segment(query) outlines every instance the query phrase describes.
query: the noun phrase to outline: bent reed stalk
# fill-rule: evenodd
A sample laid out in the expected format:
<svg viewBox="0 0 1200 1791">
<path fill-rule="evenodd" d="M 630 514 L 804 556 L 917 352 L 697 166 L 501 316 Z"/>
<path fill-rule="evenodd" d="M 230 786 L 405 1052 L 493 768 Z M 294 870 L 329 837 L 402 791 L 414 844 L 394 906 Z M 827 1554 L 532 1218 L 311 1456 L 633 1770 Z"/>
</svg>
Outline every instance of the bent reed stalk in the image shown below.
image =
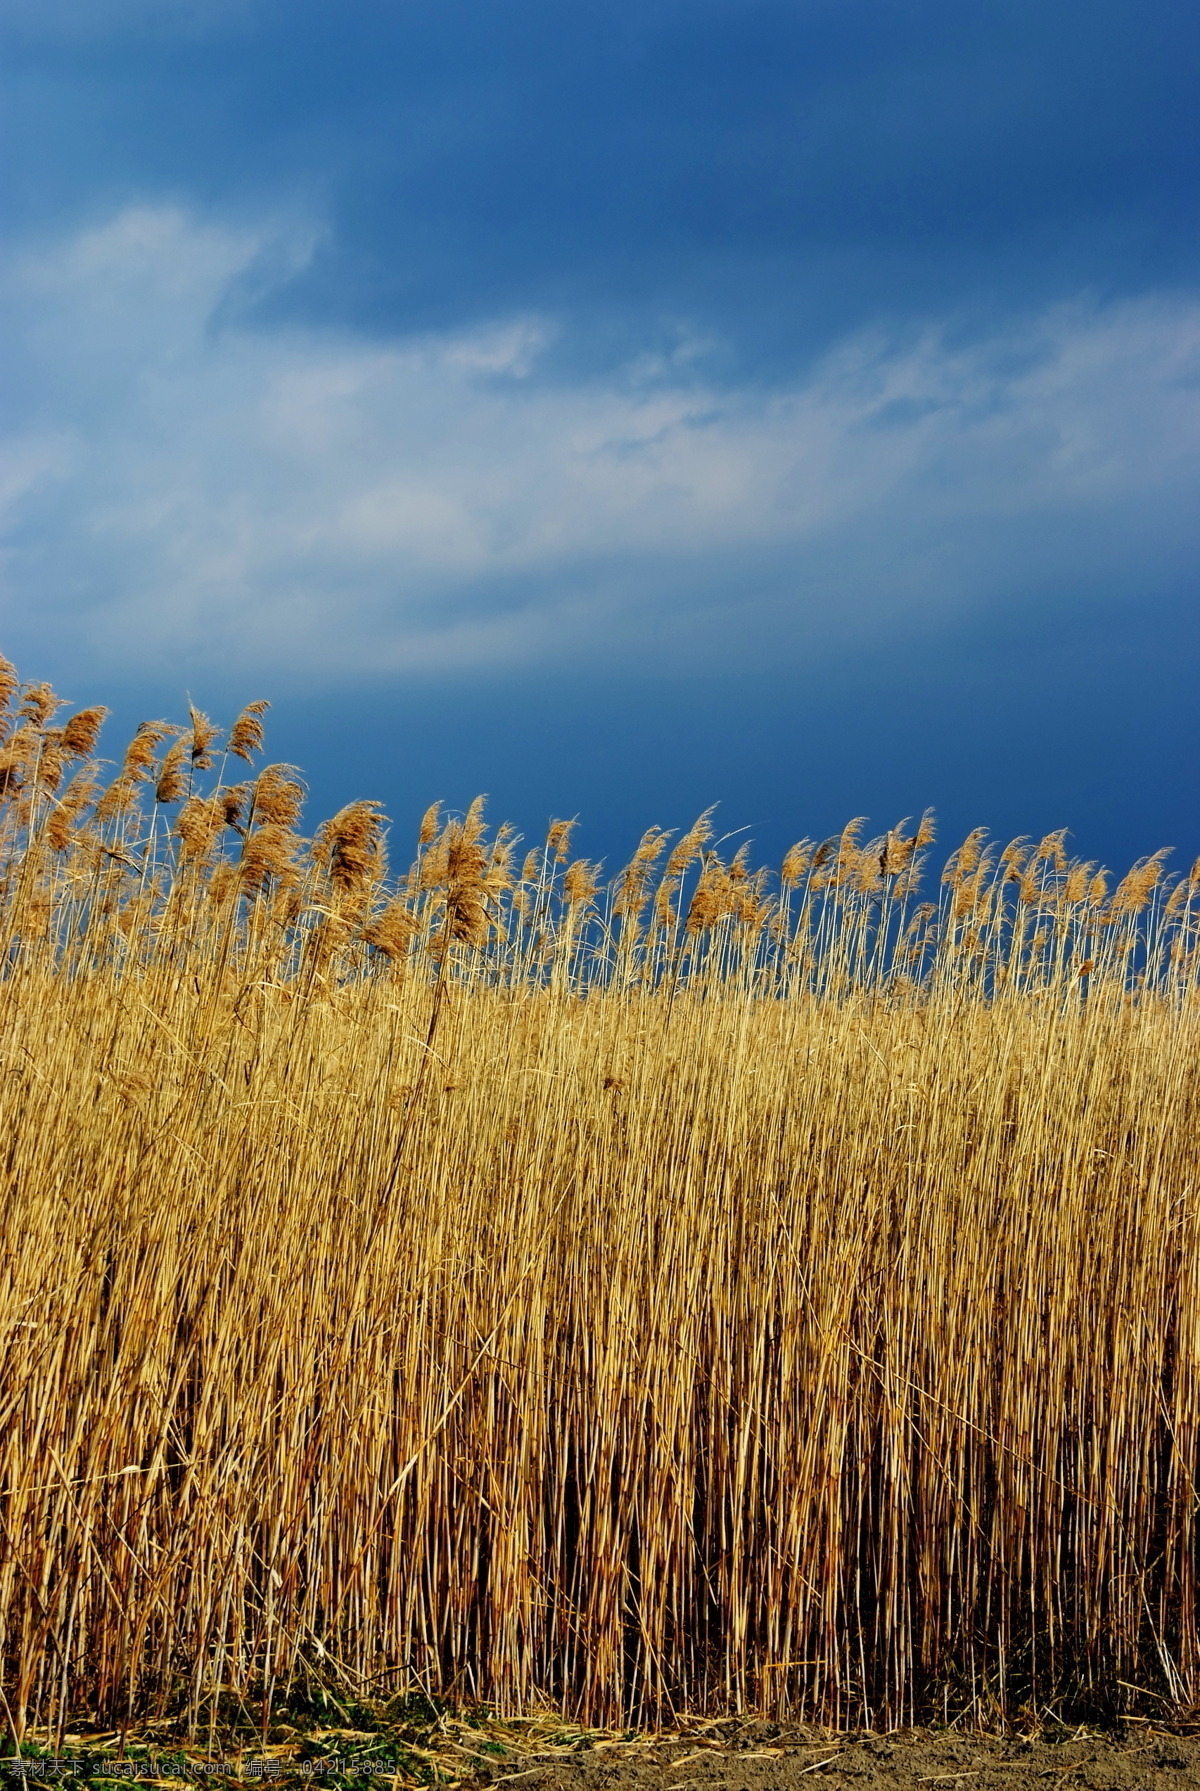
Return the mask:
<svg viewBox="0 0 1200 1791">
<path fill-rule="evenodd" d="M 711 814 L 674 843 L 653 827 L 615 880 L 571 853 L 566 821 L 519 865 L 512 830 L 429 810 L 409 869 L 392 878 L 379 805 L 358 801 L 301 840 L 302 781 L 290 766 L 255 770 L 266 705 L 250 705 L 222 744 L 208 717 L 142 726 L 107 784 L 93 758 L 103 710 L 56 721 L 56 696 L 0 670 L 0 1070 L 5 1149 L 0 1347 L 0 1630 L 5 1712 L 13 1730 L 182 1709 L 197 1725 L 218 1695 L 270 1704 L 299 1682 L 424 1689 L 608 1725 L 741 1710 L 840 1724 L 1192 1707 L 1200 1685 L 1197 1619 L 1200 1402 L 1197 922 L 1200 868 L 1171 881 L 1157 853 L 1118 882 L 1068 858 L 1062 833 L 998 849 L 976 832 L 950 858 L 934 901 L 920 899 L 932 823 L 794 846 L 776 879 L 714 843 Z"/>
</svg>

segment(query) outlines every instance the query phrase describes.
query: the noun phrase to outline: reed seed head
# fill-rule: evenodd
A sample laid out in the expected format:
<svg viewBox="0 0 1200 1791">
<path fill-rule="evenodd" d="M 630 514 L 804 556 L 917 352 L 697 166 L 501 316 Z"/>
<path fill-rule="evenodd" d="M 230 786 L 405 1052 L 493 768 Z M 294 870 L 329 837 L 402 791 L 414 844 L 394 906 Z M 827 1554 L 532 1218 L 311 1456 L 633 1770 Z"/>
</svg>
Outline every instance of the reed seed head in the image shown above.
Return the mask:
<svg viewBox="0 0 1200 1791">
<path fill-rule="evenodd" d="M 796 887 L 801 883 L 812 861 L 815 849 L 814 842 L 806 838 L 790 846 L 784 857 L 781 868 L 780 876 L 781 884 L 786 888 Z"/>
<path fill-rule="evenodd" d="M 1165 848 L 1135 865 L 1117 887 L 1111 899 L 1109 911 L 1114 918 L 1134 915 L 1141 912 L 1147 905 L 1164 872 L 1164 860 L 1171 848 Z"/>
<path fill-rule="evenodd" d="M 300 843 L 292 832 L 282 823 L 270 821 L 251 830 L 244 839 L 237 872 L 242 886 L 249 893 L 259 893 L 270 888 L 291 885 L 296 879 L 296 860 Z"/>
<path fill-rule="evenodd" d="M 255 754 L 262 751 L 264 743 L 264 727 L 262 718 L 271 705 L 265 699 L 259 699 L 247 705 L 236 718 L 228 738 L 227 752 L 249 763 Z"/>
<path fill-rule="evenodd" d="M 644 833 L 632 859 L 617 879 L 613 912 L 631 924 L 635 924 L 643 911 L 648 897 L 654 867 L 669 840 L 670 834 L 653 825 Z"/>
<path fill-rule="evenodd" d="M 83 815 L 92 807 L 99 790 L 94 767 L 88 766 L 77 771 L 60 798 L 55 801 L 46 823 L 46 841 L 56 853 L 63 853 L 75 843 L 77 830 Z"/>
<path fill-rule="evenodd" d="M 352 898 L 361 894 L 381 879 L 385 871 L 383 844 L 383 818 L 378 801 L 357 801 L 345 807 L 318 830 L 313 853 L 325 868 L 335 890 L 341 897 Z"/>
<path fill-rule="evenodd" d="M 186 737 L 175 740 L 164 756 L 159 769 L 155 785 L 155 800 L 158 804 L 169 805 L 181 801 L 187 793 L 187 782 L 184 765 L 190 754 L 190 740 Z"/>
<path fill-rule="evenodd" d="M 208 799 L 193 795 L 185 802 L 176 821 L 175 831 L 180 839 L 183 857 L 194 863 L 202 863 L 208 859 L 224 826 L 227 825 L 225 797 L 228 792 L 220 792 Z"/>
<path fill-rule="evenodd" d="M 102 725 L 108 714 L 107 707 L 93 706 L 79 711 L 70 717 L 63 726 L 61 740 L 63 754 L 69 758 L 85 758 L 94 753 Z"/>
<path fill-rule="evenodd" d="M 714 856 L 707 863 L 691 898 L 685 923 L 685 931 L 689 936 L 696 937 L 711 930 L 730 910 L 730 891 L 724 868 Z"/>
<path fill-rule="evenodd" d="M 172 725 L 163 721 L 143 721 L 138 726 L 126 750 L 121 774 L 134 784 L 150 781 L 152 774 L 156 775 L 156 754 L 160 745 L 180 732 Z"/>
<path fill-rule="evenodd" d="M 969 878 L 978 866 L 987 836 L 987 828 L 979 827 L 972 831 L 957 850 L 951 854 L 944 871 L 942 881 L 956 891 L 965 879 Z"/>
<path fill-rule="evenodd" d="M 44 682 L 25 686 L 22 690 L 20 703 L 17 712 L 19 718 L 28 721 L 35 730 L 44 729 L 63 703 L 62 699 L 58 698 L 49 684 Z"/>
<path fill-rule="evenodd" d="M 547 857 L 559 864 L 565 863 L 569 853 L 571 836 L 576 824 L 576 820 L 553 820 L 548 830 L 545 849 Z"/>
<path fill-rule="evenodd" d="M 381 953 L 392 963 L 402 962 L 407 956 L 413 941 L 419 933 L 419 922 L 403 899 L 398 897 L 389 902 L 364 931 L 363 936 L 367 943 Z"/>
<path fill-rule="evenodd" d="M 569 906 L 576 909 L 581 909 L 591 905 L 599 888 L 601 871 L 599 866 L 585 859 L 578 859 L 569 864 L 564 874 L 563 885 L 564 896 Z"/>
<path fill-rule="evenodd" d="M 189 725 L 187 746 L 193 770 L 207 770 L 212 768 L 219 730 L 207 716 L 189 704 Z"/>
<path fill-rule="evenodd" d="M 293 827 L 300 815 L 304 800 L 304 790 L 294 767 L 286 764 L 272 764 L 264 767 L 251 787 L 249 817 L 256 824 L 286 829 Z"/>
<path fill-rule="evenodd" d="M 13 724 L 11 712 L 12 699 L 20 687 L 20 679 L 15 667 L 4 656 L 0 654 L 0 746 L 7 739 Z"/>
<path fill-rule="evenodd" d="M 235 829 L 240 829 L 249 810 L 253 789 L 252 784 L 245 783 L 236 785 L 222 787 L 215 793 L 214 801 L 219 804 L 223 818 L 221 825 Z"/>
<path fill-rule="evenodd" d="M 712 836 L 712 817 L 715 807 L 710 807 L 700 815 L 689 830 L 681 836 L 668 857 L 666 867 L 666 877 L 676 879 L 683 877 L 693 863 L 697 859 Z"/>
</svg>

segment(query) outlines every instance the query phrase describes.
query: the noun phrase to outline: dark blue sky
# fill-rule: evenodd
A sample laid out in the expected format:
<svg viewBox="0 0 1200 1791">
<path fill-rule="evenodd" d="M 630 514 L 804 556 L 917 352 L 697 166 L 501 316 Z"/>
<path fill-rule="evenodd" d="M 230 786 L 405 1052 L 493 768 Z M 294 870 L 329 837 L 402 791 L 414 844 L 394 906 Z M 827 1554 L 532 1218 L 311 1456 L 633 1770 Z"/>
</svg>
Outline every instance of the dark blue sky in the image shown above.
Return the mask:
<svg viewBox="0 0 1200 1791">
<path fill-rule="evenodd" d="M 1200 436 L 1200 12 L 1182 3 L 977 3 L 460 0 L 8 0 L 0 30 L 3 203 L 3 651 L 84 701 L 115 696 L 122 725 L 192 696 L 217 710 L 261 692 L 274 698 L 273 746 L 310 770 L 316 807 L 363 793 L 384 798 L 403 832 L 431 796 L 463 802 L 479 788 L 530 833 L 552 812 L 583 814 L 582 846 L 616 856 L 651 821 L 677 826 L 715 798 L 727 827 L 749 824 L 766 853 L 867 810 L 881 826 L 933 802 L 951 835 L 980 820 L 1007 834 L 1071 824 L 1084 853 L 1121 861 L 1165 843 L 1200 851 L 1196 729 Z"/>
</svg>

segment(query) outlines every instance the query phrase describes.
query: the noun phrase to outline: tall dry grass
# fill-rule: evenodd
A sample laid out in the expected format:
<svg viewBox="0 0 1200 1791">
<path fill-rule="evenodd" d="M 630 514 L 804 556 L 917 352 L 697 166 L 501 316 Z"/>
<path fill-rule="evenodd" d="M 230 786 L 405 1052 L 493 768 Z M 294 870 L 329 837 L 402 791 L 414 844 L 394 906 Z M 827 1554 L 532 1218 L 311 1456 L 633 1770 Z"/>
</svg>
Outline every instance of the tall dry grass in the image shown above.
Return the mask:
<svg viewBox="0 0 1200 1791">
<path fill-rule="evenodd" d="M 796 846 L 774 879 L 714 844 L 711 815 L 674 841 L 653 828 L 615 880 L 572 854 L 566 822 L 521 861 L 511 832 L 430 810 L 404 875 L 389 874 L 379 807 L 357 802 L 301 841 L 299 774 L 261 768 L 263 704 L 242 715 L 225 741 L 194 711 L 185 731 L 146 723 L 107 780 L 93 761 L 101 710 L 58 721 L 55 695 L 7 672 L 0 751 L 0 1116 L 4 1149 L 0 1318 L 0 1643 L 7 1722 L 61 1725 L 83 1706 L 111 1723 L 168 1706 L 198 1721 L 219 1692 L 269 1706 L 297 1681 L 425 1688 L 609 1723 L 747 1709 L 839 1722 L 1191 1705 L 1200 1687 L 1197 1536 L 1200 1400 L 1196 931 L 1200 870 L 1170 882 L 1158 854 L 1117 883 L 1067 859 L 1062 835 L 997 850 L 973 834 L 922 901 L 931 824 Z"/>
</svg>

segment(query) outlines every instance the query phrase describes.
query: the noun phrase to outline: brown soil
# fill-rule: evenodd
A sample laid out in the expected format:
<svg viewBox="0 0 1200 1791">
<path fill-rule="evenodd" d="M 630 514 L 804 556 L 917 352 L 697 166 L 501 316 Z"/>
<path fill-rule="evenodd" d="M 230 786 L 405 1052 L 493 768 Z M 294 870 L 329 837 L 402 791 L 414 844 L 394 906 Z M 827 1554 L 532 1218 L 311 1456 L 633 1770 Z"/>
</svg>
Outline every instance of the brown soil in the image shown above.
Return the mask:
<svg viewBox="0 0 1200 1791">
<path fill-rule="evenodd" d="M 654 1791 L 691 1791 L 692 1786 L 740 1791 L 813 1791 L 818 1786 L 845 1791 L 867 1791 L 867 1787 L 941 1787 L 941 1791 L 1124 1791 L 1200 1791 L 1200 1739 L 1135 1727 L 1119 1737 L 1081 1730 L 1062 1739 L 1008 1739 L 969 1734 L 920 1732 L 821 1738 L 815 1731 L 787 1730 L 766 1723 L 720 1724 L 717 1733 L 602 1741 L 525 1760 L 513 1770 L 503 1764 L 480 1774 L 498 1787 L 519 1784 L 521 1791 L 617 1791 L 625 1787 Z"/>
</svg>

